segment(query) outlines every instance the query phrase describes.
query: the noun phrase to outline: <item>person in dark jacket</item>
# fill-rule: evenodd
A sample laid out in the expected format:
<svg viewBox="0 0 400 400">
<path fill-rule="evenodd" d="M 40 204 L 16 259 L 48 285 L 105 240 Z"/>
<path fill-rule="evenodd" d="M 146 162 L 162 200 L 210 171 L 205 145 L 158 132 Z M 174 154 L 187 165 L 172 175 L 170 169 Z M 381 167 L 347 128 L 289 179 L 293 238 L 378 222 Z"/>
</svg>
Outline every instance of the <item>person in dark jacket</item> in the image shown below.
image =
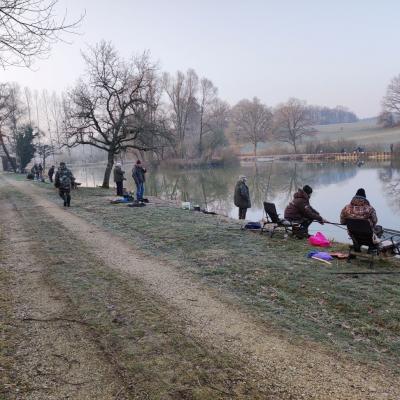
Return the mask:
<svg viewBox="0 0 400 400">
<path fill-rule="evenodd" d="M 64 203 L 64 207 L 70 207 L 71 197 L 70 192 L 75 179 L 72 173 L 66 166 L 65 162 L 60 162 L 60 166 L 55 176 L 55 187 L 59 189 L 59 196 L 63 199 Z"/>
<path fill-rule="evenodd" d="M 251 202 L 250 198 L 249 189 L 246 183 L 247 179 L 245 176 L 241 176 L 236 184 L 235 188 L 234 197 L 234 202 L 235 206 L 239 208 L 239 219 L 246 219 L 247 208 L 251 208 Z"/>
<path fill-rule="evenodd" d="M 139 160 L 138 159 L 132 171 L 132 176 L 134 180 L 136 185 L 136 189 L 137 201 L 143 201 L 144 190 L 145 176 L 146 170 L 142 165 L 141 161 Z"/>
<path fill-rule="evenodd" d="M 298 190 L 294 195 L 293 199 L 286 208 L 284 214 L 284 218 L 289 221 L 296 223 L 300 223 L 303 233 L 308 234 L 308 227 L 313 221 L 317 221 L 322 224 L 326 222 L 316 210 L 311 207 L 310 203 L 310 199 L 312 192 L 312 188 L 306 184 L 302 189 L 298 189 Z"/>
<path fill-rule="evenodd" d="M 55 167 L 53 164 L 49 170 L 48 169 L 48 174 L 49 180 L 52 184 L 53 182 L 53 176 L 55 171 Z"/>
<path fill-rule="evenodd" d="M 41 163 L 39 163 L 38 168 L 38 180 L 42 181 L 43 175 L 43 168 Z"/>
<path fill-rule="evenodd" d="M 369 221 L 372 228 L 375 228 L 378 221 L 375 209 L 372 207 L 366 197 L 366 193 L 364 189 L 360 187 L 352 199 L 350 203 L 343 208 L 340 215 L 340 224 L 346 224 L 347 218 L 356 219 L 364 219 Z"/>
<path fill-rule="evenodd" d="M 124 175 L 125 172 L 122 169 L 121 163 L 116 163 L 116 165 L 114 169 L 114 181 L 116 184 L 117 192 L 117 196 L 123 196 L 123 181 L 125 180 Z"/>
</svg>

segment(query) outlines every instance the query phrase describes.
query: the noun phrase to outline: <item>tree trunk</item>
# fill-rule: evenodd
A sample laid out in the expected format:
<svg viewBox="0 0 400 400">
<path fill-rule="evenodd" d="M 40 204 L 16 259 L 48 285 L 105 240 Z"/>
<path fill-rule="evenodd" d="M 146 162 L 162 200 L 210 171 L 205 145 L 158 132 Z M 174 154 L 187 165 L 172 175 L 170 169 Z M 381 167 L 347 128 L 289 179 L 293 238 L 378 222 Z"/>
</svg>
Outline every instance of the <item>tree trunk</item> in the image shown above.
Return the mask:
<svg viewBox="0 0 400 400">
<path fill-rule="evenodd" d="M 113 167 L 114 161 L 114 152 L 111 150 L 109 150 L 108 155 L 108 161 L 104 176 L 102 187 L 105 188 L 109 188 L 109 184 L 111 173 Z"/>
<path fill-rule="evenodd" d="M 293 143 L 295 154 L 297 154 L 297 148 L 296 141 L 293 142 Z"/>
<path fill-rule="evenodd" d="M 200 121 L 200 125 L 199 142 L 199 156 L 201 160 L 203 153 L 203 108 L 201 111 Z"/>
<path fill-rule="evenodd" d="M 200 131 L 199 146 L 199 155 L 200 159 L 202 158 L 203 154 L 203 143 L 202 138 L 203 140 L 203 135 L 202 131 Z"/>
<path fill-rule="evenodd" d="M 254 145 L 254 155 L 256 158 L 257 154 L 257 142 L 255 142 Z"/>
<path fill-rule="evenodd" d="M 10 164 L 14 172 L 16 173 L 16 167 L 14 159 L 11 157 L 5 144 L 4 141 L 2 133 L 0 131 L 0 139 L 1 145 L 8 161 Z"/>
</svg>

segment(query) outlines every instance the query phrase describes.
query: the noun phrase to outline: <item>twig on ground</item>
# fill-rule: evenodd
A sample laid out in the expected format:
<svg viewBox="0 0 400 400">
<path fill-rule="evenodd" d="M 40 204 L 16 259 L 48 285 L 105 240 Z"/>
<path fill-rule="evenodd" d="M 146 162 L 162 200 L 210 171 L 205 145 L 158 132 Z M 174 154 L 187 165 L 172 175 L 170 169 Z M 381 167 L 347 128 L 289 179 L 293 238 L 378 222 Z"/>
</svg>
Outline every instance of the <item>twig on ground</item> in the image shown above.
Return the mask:
<svg viewBox="0 0 400 400">
<path fill-rule="evenodd" d="M 31 321 L 36 322 L 45 322 L 43 323 L 52 322 L 66 322 L 75 323 L 87 326 L 92 326 L 90 324 L 84 321 L 80 321 L 80 320 L 66 318 L 60 317 L 51 318 L 45 319 L 41 319 L 28 317 L 26 318 L 22 318 L 21 321 L 27 322 Z"/>
</svg>

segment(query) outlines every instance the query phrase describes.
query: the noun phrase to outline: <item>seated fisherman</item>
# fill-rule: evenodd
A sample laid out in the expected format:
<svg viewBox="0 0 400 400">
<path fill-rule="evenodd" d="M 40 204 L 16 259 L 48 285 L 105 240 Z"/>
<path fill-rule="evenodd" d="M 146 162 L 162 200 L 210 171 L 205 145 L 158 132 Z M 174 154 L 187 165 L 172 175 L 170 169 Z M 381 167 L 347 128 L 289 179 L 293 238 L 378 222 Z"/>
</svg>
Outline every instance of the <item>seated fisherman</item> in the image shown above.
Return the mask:
<svg viewBox="0 0 400 400">
<path fill-rule="evenodd" d="M 312 188 L 306 184 L 302 189 L 298 189 L 298 190 L 294 195 L 293 199 L 286 208 L 284 214 L 284 218 L 289 221 L 293 223 L 299 223 L 301 227 L 301 234 L 308 235 L 308 227 L 313 221 L 317 221 L 322 224 L 326 222 L 316 210 L 311 207 L 310 202 L 310 197 L 312 193 Z"/>
<path fill-rule="evenodd" d="M 364 219 L 369 221 L 373 229 L 378 233 L 383 229 L 376 225 L 378 220 L 375 209 L 372 207 L 366 197 L 365 189 L 361 188 L 357 190 L 356 195 L 352 198 L 351 202 L 342 209 L 340 216 L 340 224 L 346 224 L 347 218 L 356 219 Z"/>
</svg>

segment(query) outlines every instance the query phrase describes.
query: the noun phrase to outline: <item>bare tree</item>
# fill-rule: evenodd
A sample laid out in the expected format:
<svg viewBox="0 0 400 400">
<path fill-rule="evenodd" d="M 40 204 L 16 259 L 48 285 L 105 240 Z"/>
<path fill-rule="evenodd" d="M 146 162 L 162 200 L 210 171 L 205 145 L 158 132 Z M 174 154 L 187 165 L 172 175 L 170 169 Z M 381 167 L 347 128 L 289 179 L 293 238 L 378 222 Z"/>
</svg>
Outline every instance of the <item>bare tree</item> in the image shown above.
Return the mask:
<svg viewBox="0 0 400 400">
<path fill-rule="evenodd" d="M 164 73 L 163 80 L 164 89 L 171 103 L 171 117 L 173 126 L 178 144 L 178 149 L 177 153 L 181 158 L 185 158 L 185 145 L 184 143 L 188 128 L 189 122 L 189 117 L 192 112 L 196 102 L 195 98 L 198 90 L 198 77 L 195 71 L 191 69 L 189 69 L 186 74 L 178 71 L 175 77 L 172 77 L 169 73 Z"/>
<path fill-rule="evenodd" d="M 51 144 L 47 144 L 40 142 L 39 143 L 35 145 L 36 152 L 39 156 L 41 160 L 44 171 L 46 168 L 46 161 L 48 157 L 57 154 L 57 149 Z"/>
<path fill-rule="evenodd" d="M 145 151 L 152 149 L 146 142 L 149 132 L 157 134 L 157 128 L 143 118 L 145 108 L 152 107 L 150 91 L 154 88 L 154 84 L 156 77 L 154 65 L 150 62 L 147 53 L 130 61 L 122 60 L 113 46 L 104 41 L 90 49 L 88 53 L 83 55 L 87 68 L 86 75 L 82 77 L 76 86 L 66 94 L 64 103 L 65 115 L 65 144 L 70 148 L 81 144 L 92 146 L 107 152 L 108 161 L 103 180 L 103 187 L 109 187 L 109 180 L 114 161 L 114 157 L 130 148 Z"/>
<path fill-rule="evenodd" d="M 8 84 L 9 90 L 8 106 L 10 113 L 7 124 L 9 131 L 8 139 L 10 143 L 12 151 L 15 152 L 16 141 L 18 128 L 25 113 L 25 108 L 23 102 L 21 98 L 21 91 L 20 86 L 16 83 Z"/>
<path fill-rule="evenodd" d="M 6 156 L 8 161 L 12 168 L 15 173 L 16 171 L 16 165 L 15 160 L 11 156 L 6 144 L 7 135 L 5 131 L 5 128 L 14 112 L 12 98 L 12 91 L 9 85 L 2 83 L 0 86 L 0 144 Z"/>
<path fill-rule="evenodd" d="M 398 116 L 400 116 L 400 74 L 393 78 L 390 82 L 387 88 L 386 94 L 384 98 L 382 103 L 384 111 L 394 113 Z"/>
<path fill-rule="evenodd" d="M 200 82 L 200 95 L 199 102 L 200 106 L 199 115 L 199 154 L 201 158 L 205 149 L 204 139 L 206 139 L 208 146 L 220 143 L 224 136 L 224 131 L 228 125 L 229 105 L 218 98 L 218 91 L 211 81 L 203 77 Z"/>
<path fill-rule="evenodd" d="M 56 9 L 58 4 L 58 0 L 2 0 L 0 3 L 0 64 L 2 67 L 11 66 L 30 66 L 34 58 L 46 56 L 50 52 L 52 44 L 62 39 L 61 35 L 65 33 L 70 33 L 74 32 L 81 21 L 84 15 L 72 22 L 68 22 L 65 15 L 58 19 L 56 15 Z"/>
<path fill-rule="evenodd" d="M 217 95 L 218 91 L 211 81 L 206 78 L 202 78 L 200 82 L 200 117 L 199 140 L 199 154 L 202 158 L 203 150 L 203 137 L 209 130 L 210 126 L 208 122 L 208 118 L 210 115 L 210 109 L 214 104 L 217 99 Z"/>
<path fill-rule="evenodd" d="M 297 153 L 297 149 L 298 143 L 303 137 L 313 135 L 316 129 L 312 128 L 313 122 L 310 115 L 309 110 L 305 102 L 295 98 L 291 98 L 285 103 L 278 106 L 274 114 L 274 125 L 275 137 L 280 141 L 288 143 L 294 147 L 295 153 Z"/>
<path fill-rule="evenodd" d="M 378 116 L 377 121 L 377 125 L 381 126 L 384 128 L 391 128 L 395 126 L 395 120 L 392 112 L 386 111 L 382 111 Z"/>
<path fill-rule="evenodd" d="M 245 99 L 240 101 L 232 108 L 232 121 L 234 125 L 234 131 L 239 139 L 250 141 L 254 147 L 254 155 L 257 156 L 257 147 L 260 142 L 266 141 L 270 134 L 272 129 L 272 112 L 266 105 L 262 104 L 258 98 L 254 97 L 252 101 Z"/>
</svg>

